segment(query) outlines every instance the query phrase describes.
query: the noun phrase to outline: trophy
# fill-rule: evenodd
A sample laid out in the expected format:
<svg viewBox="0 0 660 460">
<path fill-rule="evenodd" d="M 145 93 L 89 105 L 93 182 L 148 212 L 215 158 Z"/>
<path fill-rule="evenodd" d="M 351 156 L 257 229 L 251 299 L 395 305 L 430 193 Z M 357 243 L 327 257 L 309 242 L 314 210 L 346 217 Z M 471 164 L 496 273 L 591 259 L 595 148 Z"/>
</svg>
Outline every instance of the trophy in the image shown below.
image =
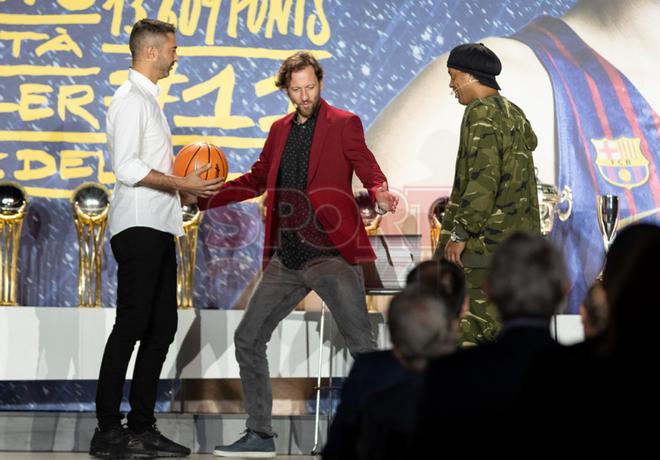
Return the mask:
<svg viewBox="0 0 660 460">
<path fill-rule="evenodd" d="M 365 190 L 358 190 L 354 192 L 354 196 L 364 228 L 368 235 L 371 236 L 376 235 L 383 216 L 379 215 L 375 210 L 368 192 Z M 367 311 L 378 311 L 375 296 L 371 295 L 366 295 Z"/>
<path fill-rule="evenodd" d="M 598 198 L 598 205 L 597 214 L 600 230 L 603 236 L 604 247 L 606 253 L 609 249 L 609 247 L 614 239 L 618 225 L 618 196 L 614 195 L 600 195 Z"/>
<path fill-rule="evenodd" d="M 75 189 L 72 194 L 71 201 L 74 212 L 74 220 L 77 232 L 79 247 L 79 278 L 78 283 L 79 307 L 101 307 L 101 278 L 102 256 L 104 237 L 109 209 L 109 203 L 110 191 L 104 186 L 97 183 L 84 183 Z"/>
<path fill-rule="evenodd" d="M 176 242 L 179 259 L 177 271 L 177 300 L 179 308 L 186 309 L 193 307 L 193 278 L 196 260 L 196 250 L 199 225 L 202 219 L 202 214 L 197 205 L 186 205 L 182 207 L 183 218 L 184 236 L 176 238 Z"/>
<path fill-rule="evenodd" d="M 433 202 L 429 210 L 428 216 L 430 229 L 431 253 L 435 254 L 436 247 L 440 237 L 442 220 L 443 220 L 446 209 L 449 202 L 449 197 L 445 196 L 437 199 Z"/>
<path fill-rule="evenodd" d="M 0 187 L 0 267 L 2 274 L 0 282 L 0 306 L 17 306 L 16 294 L 17 290 L 17 265 L 20 235 L 26 209 L 28 202 L 26 194 L 20 185 L 12 182 L 1 182 Z"/>
<path fill-rule="evenodd" d="M 547 235 L 552 231 L 555 212 L 560 220 L 564 223 L 570 216 L 572 212 L 573 198 L 571 188 L 565 185 L 560 195 L 558 189 L 554 185 L 541 182 L 537 179 L 537 192 L 539 207 L 540 228 L 543 236 Z M 566 203 L 566 209 L 561 209 L 558 205 Z"/>
<path fill-rule="evenodd" d="M 355 191 L 354 195 L 362 221 L 368 235 L 372 236 L 377 234 L 378 229 L 382 219 L 381 215 L 377 214 L 372 204 L 371 199 L 367 191 L 363 190 Z"/>
</svg>

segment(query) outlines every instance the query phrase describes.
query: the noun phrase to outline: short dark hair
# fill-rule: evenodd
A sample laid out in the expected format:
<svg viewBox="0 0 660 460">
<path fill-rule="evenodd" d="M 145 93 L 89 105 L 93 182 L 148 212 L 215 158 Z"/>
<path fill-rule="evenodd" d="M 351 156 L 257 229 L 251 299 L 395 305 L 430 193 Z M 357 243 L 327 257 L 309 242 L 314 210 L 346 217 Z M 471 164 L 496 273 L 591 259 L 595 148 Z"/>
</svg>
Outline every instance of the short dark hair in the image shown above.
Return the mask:
<svg viewBox="0 0 660 460">
<path fill-rule="evenodd" d="M 465 298 L 465 279 L 463 271 L 455 264 L 445 259 L 435 259 L 422 262 L 413 268 L 408 274 L 406 280 L 407 285 L 414 285 L 427 290 L 445 301 L 450 312 L 456 318 L 460 315 Z"/>
<path fill-rule="evenodd" d="M 565 298 L 567 283 L 567 272 L 562 254 L 547 240 L 540 236 L 517 231 L 501 244 L 493 256 L 486 279 L 486 289 L 490 298 L 496 306 L 503 320 L 524 317 L 533 317 L 550 319 L 553 314 L 557 313 Z"/>
<path fill-rule="evenodd" d="M 132 57 L 135 58 L 143 44 L 145 38 L 151 35 L 158 35 L 165 37 L 169 34 L 175 34 L 176 30 L 175 26 L 169 23 L 154 19 L 145 18 L 136 22 L 133 27 L 130 36 L 129 43 L 129 47 Z"/>
<path fill-rule="evenodd" d="M 444 302 L 437 296 L 431 295 L 428 291 L 406 288 L 392 299 L 387 314 L 389 331 L 392 343 L 400 352 L 405 360 L 415 371 L 422 372 L 429 360 L 453 351 L 456 341 L 453 330 L 454 318 Z"/>
<path fill-rule="evenodd" d="M 286 59 L 281 65 L 276 78 L 275 84 L 278 89 L 288 89 L 290 82 L 292 73 L 303 69 L 309 66 L 313 68 L 319 82 L 321 82 L 323 78 L 323 70 L 322 68 L 314 56 L 310 53 L 301 51 L 294 54 Z"/>
</svg>

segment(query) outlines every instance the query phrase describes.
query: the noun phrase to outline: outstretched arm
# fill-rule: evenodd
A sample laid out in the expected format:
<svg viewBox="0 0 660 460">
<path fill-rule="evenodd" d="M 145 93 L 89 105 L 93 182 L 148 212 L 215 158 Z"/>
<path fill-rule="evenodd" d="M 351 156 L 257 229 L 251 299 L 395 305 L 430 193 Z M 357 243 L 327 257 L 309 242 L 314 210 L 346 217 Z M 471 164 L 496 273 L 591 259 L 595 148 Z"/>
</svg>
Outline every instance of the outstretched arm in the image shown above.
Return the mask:
<svg viewBox="0 0 660 460">
<path fill-rule="evenodd" d="M 389 191 L 387 181 L 378 164 L 373 154 L 366 145 L 362 124 L 358 116 L 353 116 L 347 122 L 344 132 L 343 143 L 344 153 L 350 162 L 358 177 L 369 192 L 370 196 L 382 211 L 394 212 L 399 200 L 398 196 Z"/>
<path fill-rule="evenodd" d="M 273 132 L 277 127 L 273 125 L 258 160 L 252 166 L 250 171 L 231 181 L 224 184 L 217 193 L 210 197 L 202 197 L 199 201 L 199 205 L 202 210 L 226 205 L 230 203 L 237 202 L 253 198 L 263 194 L 266 189 L 268 172 L 269 172 L 273 146 Z"/>
</svg>

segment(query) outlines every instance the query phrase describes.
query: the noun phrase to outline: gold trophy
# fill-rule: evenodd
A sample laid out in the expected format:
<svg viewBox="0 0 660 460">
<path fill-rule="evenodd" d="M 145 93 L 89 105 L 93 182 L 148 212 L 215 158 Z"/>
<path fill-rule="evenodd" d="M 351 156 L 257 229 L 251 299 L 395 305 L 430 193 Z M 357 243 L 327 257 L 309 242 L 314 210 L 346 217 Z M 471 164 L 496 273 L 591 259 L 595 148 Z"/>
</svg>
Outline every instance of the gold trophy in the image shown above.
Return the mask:
<svg viewBox="0 0 660 460">
<path fill-rule="evenodd" d="M 619 220 L 618 215 L 618 197 L 615 195 L 600 195 L 598 198 L 598 205 L 597 214 L 600 230 L 603 236 L 603 240 L 606 253 L 607 252 L 616 234 Z"/>
<path fill-rule="evenodd" d="M 441 230 L 441 226 L 444 215 L 449 199 L 449 198 L 445 196 L 437 199 L 433 202 L 429 210 L 428 217 L 430 229 L 431 251 L 433 256 L 435 253 L 436 247 L 440 237 Z"/>
<path fill-rule="evenodd" d="M 78 290 L 80 307 L 101 307 L 101 283 L 102 253 L 109 206 L 110 191 L 103 185 L 96 183 L 84 183 L 75 189 L 70 200 L 74 211 L 74 220 L 77 232 L 79 247 L 79 271 Z"/>
<path fill-rule="evenodd" d="M 359 190 L 354 192 L 354 197 L 356 201 L 358 208 L 365 230 L 369 236 L 376 235 L 382 219 L 382 215 L 377 214 L 371 202 L 371 198 L 366 190 Z M 367 311 L 378 311 L 375 296 L 371 295 L 366 295 Z"/>
<path fill-rule="evenodd" d="M 196 205 L 187 205 L 182 207 L 183 217 L 184 236 L 176 238 L 176 242 L 179 259 L 177 271 L 177 300 L 179 308 L 186 309 L 193 307 L 193 281 L 196 259 L 196 250 L 199 225 L 202 219 L 202 213 Z"/>
<path fill-rule="evenodd" d="M 28 203 L 27 196 L 22 187 L 16 183 L 10 182 L 1 182 L 0 187 L 0 267 L 3 276 L 0 282 L 0 306 L 17 306 L 17 264 L 20 236 L 26 208 Z"/>
</svg>

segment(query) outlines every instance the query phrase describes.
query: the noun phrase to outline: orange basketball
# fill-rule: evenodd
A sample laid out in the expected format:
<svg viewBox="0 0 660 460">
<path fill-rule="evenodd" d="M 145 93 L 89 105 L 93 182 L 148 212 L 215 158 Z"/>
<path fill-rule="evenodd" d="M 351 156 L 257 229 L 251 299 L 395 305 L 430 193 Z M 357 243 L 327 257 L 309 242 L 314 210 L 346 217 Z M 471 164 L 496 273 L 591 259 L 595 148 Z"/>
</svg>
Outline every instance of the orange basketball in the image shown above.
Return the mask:
<svg viewBox="0 0 660 460">
<path fill-rule="evenodd" d="M 180 149 L 175 158 L 174 163 L 174 174 L 178 176 L 185 176 L 197 169 L 209 163 L 213 166 L 199 176 L 206 180 L 220 178 L 226 179 L 228 172 L 228 165 L 226 157 L 222 150 L 218 147 L 204 142 L 199 142 L 187 145 Z"/>
</svg>

